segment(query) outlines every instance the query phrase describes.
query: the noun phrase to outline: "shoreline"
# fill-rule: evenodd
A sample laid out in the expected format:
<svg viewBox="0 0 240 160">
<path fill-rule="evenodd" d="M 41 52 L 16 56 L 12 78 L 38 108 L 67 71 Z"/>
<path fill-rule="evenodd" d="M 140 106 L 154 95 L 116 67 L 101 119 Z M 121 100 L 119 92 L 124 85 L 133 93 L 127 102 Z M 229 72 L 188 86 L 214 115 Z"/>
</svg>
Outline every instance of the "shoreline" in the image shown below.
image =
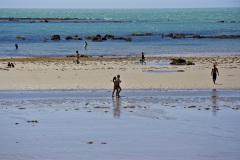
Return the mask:
<svg viewBox="0 0 240 160">
<path fill-rule="evenodd" d="M 214 91 L 219 91 L 221 92 L 226 91 L 226 92 L 230 91 L 234 92 L 235 91 L 239 91 L 240 89 L 218 89 L 212 88 L 214 89 L 122 89 L 121 93 L 123 94 L 127 92 L 127 93 L 132 92 L 151 92 L 149 91 L 156 92 L 197 92 L 195 91 L 202 92 L 210 92 L 216 90 Z M 111 93 L 112 91 L 112 89 L 41 89 L 37 90 L 33 89 L 25 90 L 24 89 L 22 90 L 18 89 L 20 90 L 0 90 L 1 93 L 6 92 L 41 92 L 104 92 Z M 111 95 L 110 93 L 109 95 Z"/>
<path fill-rule="evenodd" d="M 181 57 L 146 57 L 147 66 L 140 63 L 140 57 L 135 57 L 128 56 L 124 57 L 80 57 L 80 64 L 76 64 L 76 57 L 46 58 L 5 58 L 0 59 L 0 74 L 4 76 L 0 77 L 1 82 L 0 87 L 0 91 L 9 90 L 112 90 L 113 85 L 111 81 L 113 76 L 120 74 L 122 82 L 121 86 L 125 90 L 203 90 L 207 89 L 234 90 L 240 90 L 240 85 L 239 81 L 240 75 L 240 56 L 192 57 L 182 57 L 187 61 L 195 62 L 195 65 L 170 65 L 171 59 Z M 211 76 L 212 63 L 216 63 L 221 75 L 217 77 L 216 85 L 213 84 Z M 15 68 L 6 68 L 8 62 L 11 62 L 15 64 Z"/>
<path fill-rule="evenodd" d="M 1 92 L 0 90 L 0 95 L 3 99 L 7 98 L 8 99 L 16 99 L 20 97 L 23 98 L 23 97 L 28 98 L 37 98 L 41 97 L 40 99 L 44 97 L 47 98 L 55 98 L 59 96 L 61 97 L 63 96 L 66 98 L 113 98 L 109 95 L 111 95 L 111 91 L 107 90 L 13 90 L 15 91 L 7 90 L 2 90 Z M 150 97 L 148 98 L 157 97 L 173 97 L 177 98 L 182 97 L 212 97 L 212 94 L 218 95 L 218 97 L 235 97 L 239 98 L 238 95 L 240 94 L 240 90 L 219 90 L 213 89 L 211 90 L 123 90 L 120 97 L 118 98 L 129 98 Z M 115 95 L 114 98 L 116 98 Z"/>
</svg>

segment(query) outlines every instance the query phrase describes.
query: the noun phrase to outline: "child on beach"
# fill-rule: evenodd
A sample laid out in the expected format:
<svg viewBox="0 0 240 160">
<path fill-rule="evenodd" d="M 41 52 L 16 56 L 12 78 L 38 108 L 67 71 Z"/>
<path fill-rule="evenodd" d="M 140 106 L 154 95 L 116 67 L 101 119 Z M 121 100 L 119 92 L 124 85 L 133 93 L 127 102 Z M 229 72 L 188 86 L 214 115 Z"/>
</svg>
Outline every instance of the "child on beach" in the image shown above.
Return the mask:
<svg viewBox="0 0 240 160">
<path fill-rule="evenodd" d="M 214 85 L 217 77 L 217 73 L 219 75 L 218 69 L 214 63 L 211 73 L 213 79 Z"/>
</svg>

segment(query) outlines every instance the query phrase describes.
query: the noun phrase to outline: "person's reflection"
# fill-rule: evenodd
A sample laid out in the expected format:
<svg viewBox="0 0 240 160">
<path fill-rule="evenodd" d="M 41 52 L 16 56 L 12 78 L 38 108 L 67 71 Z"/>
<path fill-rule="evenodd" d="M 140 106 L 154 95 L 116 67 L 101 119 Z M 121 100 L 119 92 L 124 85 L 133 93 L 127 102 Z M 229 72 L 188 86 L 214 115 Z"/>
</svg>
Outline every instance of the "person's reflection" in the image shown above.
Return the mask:
<svg viewBox="0 0 240 160">
<path fill-rule="evenodd" d="M 116 96 L 116 100 L 113 98 L 112 98 L 114 110 L 113 112 L 113 116 L 116 118 L 119 118 L 120 116 L 120 112 L 121 102 L 120 98 L 117 98 Z"/>
<path fill-rule="evenodd" d="M 216 89 L 213 89 L 212 92 L 211 100 L 212 102 L 212 107 L 213 115 L 216 116 L 217 114 L 217 108 L 218 110 L 217 101 L 218 96 L 217 98 L 217 93 Z"/>
</svg>

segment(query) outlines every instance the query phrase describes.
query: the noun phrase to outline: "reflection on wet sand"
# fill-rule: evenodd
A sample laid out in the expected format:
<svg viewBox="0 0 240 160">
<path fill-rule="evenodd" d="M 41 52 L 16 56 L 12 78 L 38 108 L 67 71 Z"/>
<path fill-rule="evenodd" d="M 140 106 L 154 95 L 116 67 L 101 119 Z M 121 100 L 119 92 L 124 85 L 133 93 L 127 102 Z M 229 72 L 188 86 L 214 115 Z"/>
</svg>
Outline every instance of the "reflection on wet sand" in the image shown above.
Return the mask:
<svg viewBox="0 0 240 160">
<path fill-rule="evenodd" d="M 121 113 L 120 109 L 121 107 L 121 99 L 119 98 L 115 98 L 117 99 L 112 98 L 113 108 L 113 115 L 115 118 L 119 118 Z"/>
<path fill-rule="evenodd" d="M 212 111 L 214 116 L 217 116 L 218 105 L 217 102 L 218 96 L 217 95 L 217 91 L 218 90 L 214 89 L 212 91 L 211 102 L 212 100 Z"/>
</svg>

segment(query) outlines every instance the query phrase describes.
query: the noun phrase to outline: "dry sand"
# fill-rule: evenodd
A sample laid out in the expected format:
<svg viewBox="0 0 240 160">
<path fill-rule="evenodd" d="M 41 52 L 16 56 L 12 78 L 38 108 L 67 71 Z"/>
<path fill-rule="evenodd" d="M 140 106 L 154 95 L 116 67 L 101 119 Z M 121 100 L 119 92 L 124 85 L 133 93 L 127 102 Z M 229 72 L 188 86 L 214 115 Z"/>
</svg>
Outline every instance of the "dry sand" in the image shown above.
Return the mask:
<svg viewBox="0 0 240 160">
<path fill-rule="evenodd" d="M 80 58 L 80 64 L 75 64 L 75 57 L 61 58 L 24 58 L 0 59 L 0 90 L 44 90 L 67 89 L 113 89 L 112 77 L 120 73 L 122 82 L 120 86 L 124 89 L 240 89 L 240 56 L 232 56 L 230 57 L 184 57 L 184 59 L 189 60 L 196 64 L 187 66 L 188 65 L 181 66 L 169 65 L 171 57 L 147 57 L 146 59 L 147 65 L 141 65 L 139 62 L 139 57 L 106 58 L 104 57 Z M 211 70 L 213 63 L 217 63 L 220 74 L 217 78 L 216 85 L 213 84 L 211 74 Z M 15 68 L 6 68 L 8 61 L 15 63 Z"/>
</svg>

